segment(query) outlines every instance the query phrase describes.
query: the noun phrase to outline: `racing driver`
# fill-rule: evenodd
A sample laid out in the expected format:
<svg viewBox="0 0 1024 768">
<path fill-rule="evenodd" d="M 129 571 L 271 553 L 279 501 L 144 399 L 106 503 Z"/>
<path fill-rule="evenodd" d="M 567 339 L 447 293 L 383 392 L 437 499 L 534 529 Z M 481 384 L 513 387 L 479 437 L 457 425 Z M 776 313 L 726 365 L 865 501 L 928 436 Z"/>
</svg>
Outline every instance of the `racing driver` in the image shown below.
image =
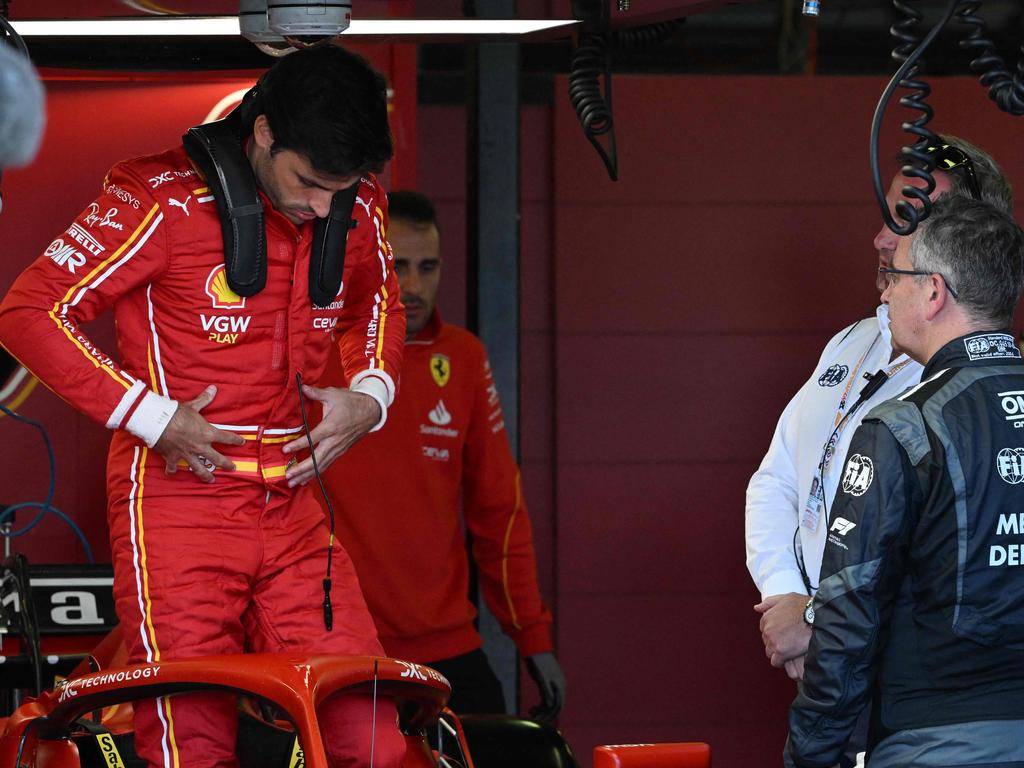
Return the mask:
<svg viewBox="0 0 1024 768">
<path fill-rule="evenodd" d="M 391 156 L 384 80 L 359 57 L 330 45 L 291 53 L 263 75 L 235 141 L 237 166 L 260 203 L 220 218 L 230 184 L 201 173 L 184 147 L 120 163 L 110 170 L 101 193 L 15 282 L 0 308 L 0 341 L 20 362 L 69 403 L 114 431 L 108 459 L 108 513 L 117 610 L 132 662 L 145 663 L 200 655 L 282 651 L 383 655 L 348 556 L 334 544 L 307 482 L 314 476 L 300 400 L 319 401 L 323 419 L 307 434 L 323 469 L 365 433 L 382 425 L 394 395 L 406 326 L 386 237 L 386 198 L 374 174 Z M 230 694 L 208 693 L 138 702 L 135 717 L 136 750 L 150 766 L 235 767 L 236 702 Z M 321 725 L 331 766 L 361 765 L 371 758 L 379 766 L 398 765 L 403 748 L 392 705 L 374 705 L 369 694 L 333 699 L 321 712 Z M 343 281 L 332 301 L 312 302 L 312 277 L 319 275 L 316 220 L 326 221 L 335 195 L 358 184 L 344 255 Z M 243 226 L 234 217 L 261 208 L 265 259 L 255 258 L 254 275 L 265 278 L 263 290 L 239 296 L 230 279 L 240 253 L 225 261 L 226 231 Z M 114 311 L 121 362 L 94 345 L 80 327 L 110 306 Z M 327 359 L 339 349 L 350 388 L 316 388 Z"/>
</svg>

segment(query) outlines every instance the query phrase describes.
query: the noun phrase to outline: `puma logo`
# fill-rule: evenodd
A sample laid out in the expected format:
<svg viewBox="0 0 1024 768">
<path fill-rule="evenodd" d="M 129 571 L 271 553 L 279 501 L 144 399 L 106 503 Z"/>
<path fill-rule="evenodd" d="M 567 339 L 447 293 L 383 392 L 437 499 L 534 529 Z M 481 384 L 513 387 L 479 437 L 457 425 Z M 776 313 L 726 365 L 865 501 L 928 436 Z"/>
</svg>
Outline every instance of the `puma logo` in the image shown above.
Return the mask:
<svg viewBox="0 0 1024 768">
<path fill-rule="evenodd" d="M 169 197 L 168 201 L 170 205 L 180 207 L 184 212 L 186 216 L 190 216 L 187 206 L 192 197 L 190 194 L 183 202 Z"/>
<path fill-rule="evenodd" d="M 366 211 L 368 218 L 372 218 L 370 207 L 370 203 L 363 200 L 360 196 L 356 196 L 356 203 L 362 206 Z"/>
</svg>

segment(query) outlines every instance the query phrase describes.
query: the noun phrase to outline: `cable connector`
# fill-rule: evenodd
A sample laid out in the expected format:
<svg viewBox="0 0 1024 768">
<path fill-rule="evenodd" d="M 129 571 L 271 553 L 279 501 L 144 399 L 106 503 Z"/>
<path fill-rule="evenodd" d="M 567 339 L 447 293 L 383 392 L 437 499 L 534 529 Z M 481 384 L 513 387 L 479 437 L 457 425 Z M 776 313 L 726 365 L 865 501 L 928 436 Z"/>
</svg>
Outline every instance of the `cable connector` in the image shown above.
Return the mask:
<svg viewBox="0 0 1024 768">
<path fill-rule="evenodd" d="M 324 597 L 323 602 L 323 612 L 324 624 L 327 631 L 332 631 L 333 625 L 333 612 L 330 595 L 331 587 L 331 579 L 324 579 L 323 582 Z"/>
</svg>

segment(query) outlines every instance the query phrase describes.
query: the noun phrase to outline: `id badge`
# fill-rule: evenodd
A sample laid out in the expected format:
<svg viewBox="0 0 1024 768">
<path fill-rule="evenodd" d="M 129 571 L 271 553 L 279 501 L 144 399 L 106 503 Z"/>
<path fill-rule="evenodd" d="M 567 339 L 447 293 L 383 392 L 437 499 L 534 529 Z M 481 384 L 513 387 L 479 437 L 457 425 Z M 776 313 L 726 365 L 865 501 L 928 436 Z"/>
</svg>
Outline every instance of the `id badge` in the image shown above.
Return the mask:
<svg viewBox="0 0 1024 768">
<path fill-rule="evenodd" d="M 814 475 L 807 501 L 802 515 L 801 524 L 811 532 L 816 531 L 821 517 L 823 496 L 822 487 L 822 483 L 818 475 Z"/>
</svg>

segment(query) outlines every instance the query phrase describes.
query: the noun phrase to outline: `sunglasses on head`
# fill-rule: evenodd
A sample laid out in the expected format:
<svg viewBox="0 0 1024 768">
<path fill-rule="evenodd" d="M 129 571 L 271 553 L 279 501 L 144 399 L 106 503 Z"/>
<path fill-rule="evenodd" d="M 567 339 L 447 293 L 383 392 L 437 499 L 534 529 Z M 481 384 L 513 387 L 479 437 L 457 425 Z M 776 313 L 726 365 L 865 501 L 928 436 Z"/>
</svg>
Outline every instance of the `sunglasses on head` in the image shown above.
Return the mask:
<svg viewBox="0 0 1024 768">
<path fill-rule="evenodd" d="M 941 171 L 948 172 L 961 167 L 965 169 L 967 183 L 972 196 L 976 200 L 981 200 L 981 194 L 972 160 L 964 151 L 954 145 L 941 144 L 926 147 L 925 151 L 935 156 L 935 169 Z"/>
</svg>

